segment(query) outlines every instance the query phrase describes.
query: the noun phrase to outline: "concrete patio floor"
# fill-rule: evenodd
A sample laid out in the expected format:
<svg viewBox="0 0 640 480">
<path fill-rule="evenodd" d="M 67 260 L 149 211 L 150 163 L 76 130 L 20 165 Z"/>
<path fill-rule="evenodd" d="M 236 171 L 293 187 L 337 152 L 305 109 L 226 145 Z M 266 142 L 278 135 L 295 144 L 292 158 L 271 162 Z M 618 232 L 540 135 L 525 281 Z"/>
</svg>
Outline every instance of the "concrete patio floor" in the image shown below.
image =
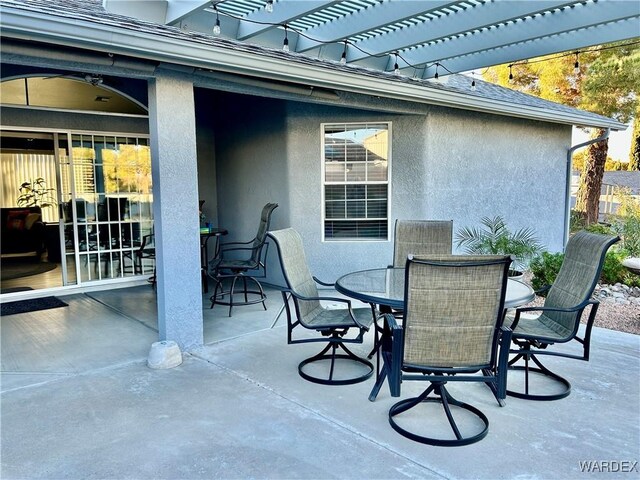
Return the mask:
<svg viewBox="0 0 640 480">
<path fill-rule="evenodd" d="M 556 402 L 532 402 L 509 398 L 505 407 L 500 409 L 487 387 L 480 385 L 451 385 L 453 395 L 480 408 L 490 420 L 489 434 L 483 441 L 466 447 L 448 448 L 426 446 L 403 438 L 390 428 L 386 413 L 394 402 L 385 385 L 375 403 L 366 400 L 374 380 L 351 386 L 331 387 L 308 383 L 297 375 L 297 363 L 319 350 L 319 345 L 287 345 L 284 315 L 270 328 L 281 306 L 280 294 L 270 290 L 267 312 L 259 304 L 235 309 L 230 319 L 224 306 L 209 310 L 207 297 L 203 295 L 205 346 L 184 355 L 184 364 L 169 370 L 150 370 L 145 363 L 150 344 L 157 340 L 154 295 L 149 286 L 64 297 L 69 307 L 2 317 L 1 479 L 124 478 L 141 479 L 244 478 L 349 478 L 532 479 L 585 478 L 580 464 L 590 462 L 591 468 L 615 470 L 605 478 L 640 478 L 636 463 L 640 458 L 640 336 L 595 328 L 590 363 L 556 358 L 548 363 L 573 382 L 572 395 Z M 419 382 L 404 382 L 402 397 L 419 393 Z M 353 350 L 365 354 L 371 347 L 372 335 Z"/>
</svg>

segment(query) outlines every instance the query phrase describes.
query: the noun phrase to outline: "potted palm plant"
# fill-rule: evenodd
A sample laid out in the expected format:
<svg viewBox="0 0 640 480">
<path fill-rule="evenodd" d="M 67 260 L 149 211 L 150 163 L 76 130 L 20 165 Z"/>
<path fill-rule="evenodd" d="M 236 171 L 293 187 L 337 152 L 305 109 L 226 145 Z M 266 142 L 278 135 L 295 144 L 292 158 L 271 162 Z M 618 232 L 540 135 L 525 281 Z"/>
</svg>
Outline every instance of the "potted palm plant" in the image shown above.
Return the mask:
<svg viewBox="0 0 640 480">
<path fill-rule="evenodd" d="M 492 254 L 511 255 L 514 259 L 509 274 L 512 278 L 522 276 L 522 273 L 532 258 L 541 253 L 544 247 L 539 241 L 534 231 L 529 228 L 523 228 L 513 232 L 509 230 L 503 218 L 498 215 L 492 218 L 484 216 L 481 220 L 482 227 L 476 228 L 465 227 L 456 232 L 455 241 L 458 247 L 464 249 L 465 253 L 472 254 Z"/>
</svg>

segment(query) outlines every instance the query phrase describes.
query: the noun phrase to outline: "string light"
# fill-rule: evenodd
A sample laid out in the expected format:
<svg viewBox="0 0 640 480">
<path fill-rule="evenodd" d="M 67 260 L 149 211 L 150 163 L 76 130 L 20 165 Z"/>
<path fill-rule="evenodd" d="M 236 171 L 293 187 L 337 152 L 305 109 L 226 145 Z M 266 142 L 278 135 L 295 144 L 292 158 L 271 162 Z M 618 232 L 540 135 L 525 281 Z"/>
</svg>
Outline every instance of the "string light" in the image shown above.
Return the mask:
<svg viewBox="0 0 640 480">
<path fill-rule="evenodd" d="M 436 68 L 435 74 L 434 76 L 435 80 L 438 80 L 439 79 L 438 68 L 441 65 L 438 63 L 435 64 Z"/>
<path fill-rule="evenodd" d="M 400 75 L 400 71 L 398 63 L 397 64 L 398 55 L 399 54 L 395 53 L 395 57 L 394 72 L 395 75 Z"/>
<path fill-rule="evenodd" d="M 283 43 L 283 51 L 288 52 L 289 52 L 289 42 L 287 34 L 287 25 L 284 25 L 285 37 Z"/>
<path fill-rule="evenodd" d="M 513 64 L 511 64 L 507 67 L 509 67 L 509 83 L 513 83 L 514 77 L 512 71 Z"/>
<path fill-rule="evenodd" d="M 347 40 L 345 40 L 344 43 L 344 48 L 343 52 L 341 56 L 340 63 L 342 64 L 346 64 L 347 60 L 346 55 L 347 57 Z"/>
<path fill-rule="evenodd" d="M 271 13 L 272 13 L 274 8 L 273 1 L 274 0 L 267 0 L 265 7 L 266 12 Z"/>
<path fill-rule="evenodd" d="M 473 79 L 471 85 L 471 89 L 472 91 L 476 91 L 476 84 L 475 79 Z"/>
<path fill-rule="evenodd" d="M 213 33 L 215 36 L 219 36 L 221 32 L 220 21 L 217 7 L 214 3 L 213 8 L 216 13 L 216 20 L 215 24 L 213 28 Z"/>
<path fill-rule="evenodd" d="M 580 67 L 578 59 L 578 53 L 580 52 L 576 52 L 575 55 L 574 71 L 575 75 L 578 75 L 580 72 Z"/>
</svg>

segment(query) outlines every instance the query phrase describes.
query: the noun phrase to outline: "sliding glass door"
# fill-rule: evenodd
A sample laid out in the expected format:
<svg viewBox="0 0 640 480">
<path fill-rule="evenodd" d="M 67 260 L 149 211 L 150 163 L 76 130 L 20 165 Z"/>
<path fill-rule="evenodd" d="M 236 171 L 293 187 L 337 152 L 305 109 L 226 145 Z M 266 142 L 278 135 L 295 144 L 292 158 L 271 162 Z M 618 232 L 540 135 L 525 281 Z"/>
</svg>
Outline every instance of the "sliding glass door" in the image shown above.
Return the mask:
<svg viewBox="0 0 640 480">
<path fill-rule="evenodd" d="M 3 131 L 1 149 L 2 184 L 0 202 L 2 209 L 2 258 L 3 266 L 2 289 L 11 288 L 45 288 L 110 281 L 127 277 L 153 274 L 154 259 L 139 255 L 142 243 L 153 245 L 151 158 L 147 138 L 92 133 Z M 15 262 L 15 269 L 8 268 Z"/>
<path fill-rule="evenodd" d="M 84 283 L 140 275 L 152 275 L 154 263 L 137 255 L 145 236 L 149 245 L 153 231 L 151 168 L 150 151 L 147 138 L 90 134 L 71 134 L 69 140 L 60 140 L 60 151 L 65 151 L 67 155 L 61 155 L 62 193 L 65 240 L 65 255 L 77 257 L 80 282 Z"/>
</svg>

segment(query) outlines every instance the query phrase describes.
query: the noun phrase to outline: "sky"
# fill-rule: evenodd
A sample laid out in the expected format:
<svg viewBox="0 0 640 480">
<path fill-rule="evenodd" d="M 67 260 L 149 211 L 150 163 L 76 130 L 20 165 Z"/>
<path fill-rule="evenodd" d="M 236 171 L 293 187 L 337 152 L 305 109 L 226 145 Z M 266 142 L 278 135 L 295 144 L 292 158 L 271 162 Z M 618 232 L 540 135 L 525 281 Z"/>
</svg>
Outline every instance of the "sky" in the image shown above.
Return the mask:
<svg viewBox="0 0 640 480">
<path fill-rule="evenodd" d="M 612 131 L 609 138 L 609 143 L 608 156 L 615 160 L 626 162 L 628 162 L 633 128 L 631 121 L 625 131 Z M 589 133 L 574 127 L 572 137 L 572 145 L 578 144 L 589 140 Z"/>
</svg>

